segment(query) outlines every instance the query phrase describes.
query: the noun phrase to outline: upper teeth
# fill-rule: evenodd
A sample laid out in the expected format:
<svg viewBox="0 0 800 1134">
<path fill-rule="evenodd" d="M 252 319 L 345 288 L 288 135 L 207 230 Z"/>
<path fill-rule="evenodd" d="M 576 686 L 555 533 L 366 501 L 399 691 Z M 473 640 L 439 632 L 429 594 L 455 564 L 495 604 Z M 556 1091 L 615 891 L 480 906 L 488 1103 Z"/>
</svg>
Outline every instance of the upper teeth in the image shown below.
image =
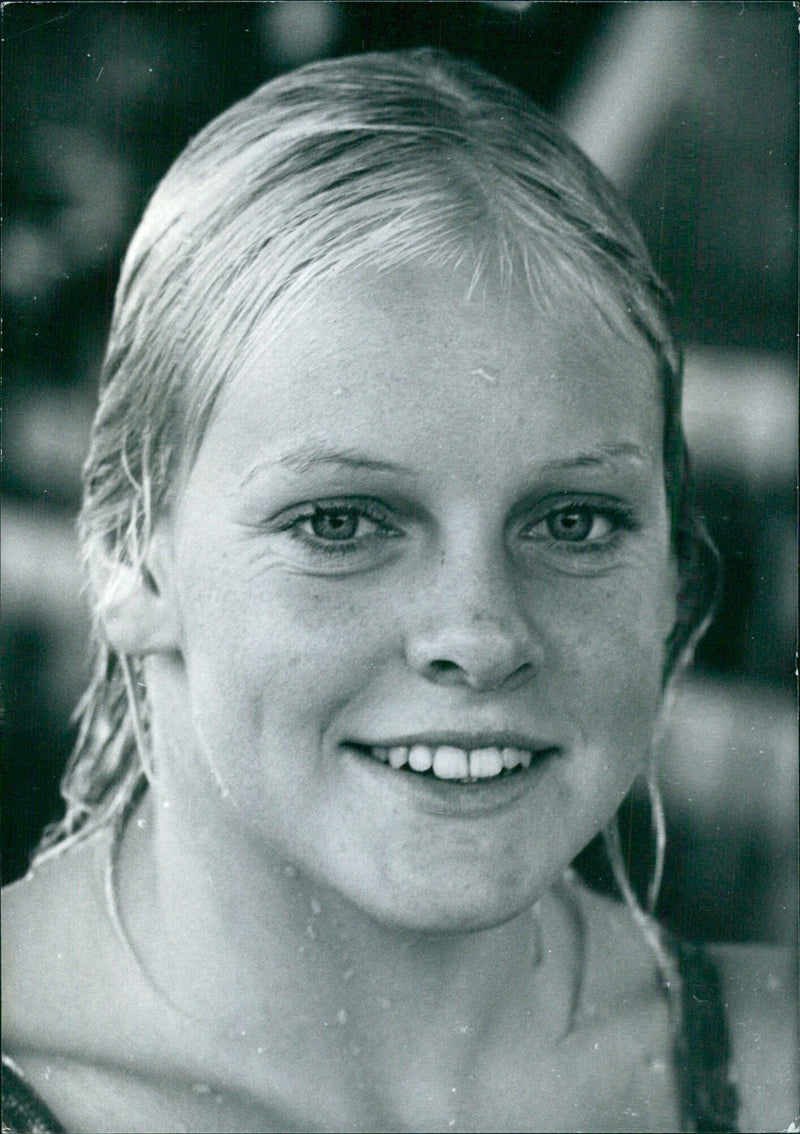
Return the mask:
<svg viewBox="0 0 800 1134">
<path fill-rule="evenodd" d="M 373 747 L 372 752 L 375 757 L 397 769 L 408 765 L 413 771 L 422 772 L 432 770 L 434 775 L 442 779 L 478 779 L 495 777 L 505 769 L 512 769 L 516 767 L 528 768 L 532 762 L 533 751 L 514 747 L 487 747 L 470 750 L 448 745 L 432 747 L 420 743 L 411 746 Z"/>
</svg>

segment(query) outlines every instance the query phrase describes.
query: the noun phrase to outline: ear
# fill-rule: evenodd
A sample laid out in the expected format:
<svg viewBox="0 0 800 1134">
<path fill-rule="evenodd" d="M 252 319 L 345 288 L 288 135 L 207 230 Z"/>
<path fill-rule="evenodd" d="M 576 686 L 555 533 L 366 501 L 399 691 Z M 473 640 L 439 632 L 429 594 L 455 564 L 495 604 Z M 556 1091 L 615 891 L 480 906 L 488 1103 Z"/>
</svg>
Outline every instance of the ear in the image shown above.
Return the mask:
<svg viewBox="0 0 800 1134">
<path fill-rule="evenodd" d="M 165 520 L 153 532 L 144 564 L 137 566 L 119 564 L 107 569 L 104 578 L 94 578 L 96 590 L 101 597 L 100 621 L 109 642 L 118 653 L 141 656 L 177 650 L 180 644 L 179 621 L 174 585 L 174 567 L 172 553 L 171 525 Z"/>
</svg>

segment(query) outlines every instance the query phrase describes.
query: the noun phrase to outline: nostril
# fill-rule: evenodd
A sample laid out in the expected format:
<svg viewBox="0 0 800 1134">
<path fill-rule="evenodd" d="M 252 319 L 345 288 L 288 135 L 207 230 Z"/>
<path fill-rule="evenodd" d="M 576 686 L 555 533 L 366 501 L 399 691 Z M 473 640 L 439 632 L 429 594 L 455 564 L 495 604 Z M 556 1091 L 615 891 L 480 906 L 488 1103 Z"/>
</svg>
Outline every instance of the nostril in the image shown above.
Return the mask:
<svg viewBox="0 0 800 1134">
<path fill-rule="evenodd" d="M 513 688 L 530 680 L 533 676 L 535 672 L 535 668 L 533 664 L 526 662 L 517 668 L 506 680 L 505 684 Z"/>
<path fill-rule="evenodd" d="M 429 681 L 447 685 L 462 685 L 481 691 L 500 689 L 511 682 L 514 686 L 531 678 L 538 667 L 538 647 L 530 635 L 518 626 L 506 627 L 494 620 L 490 621 L 480 612 L 485 623 L 480 630 L 458 625 L 446 624 L 433 634 L 415 633 L 406 644 L 406 658 L 412 669 Z M 468 617 L 475 617 L 471 610 Z"/>
<path fill-rule="evenodd" d="M 510 673 L 501 673 L 492 668 L 490 672 L 463 666 L 449 659 L 432 659 L 427 663 L 426 670 L 429 679 L 447 684 L 463 684 L 476 689 L 496 689 L 502 686 L 514 688 L 528 681 L 533 674 L 535 667 L 529 663 L 524 663 Z"/>
</svg>

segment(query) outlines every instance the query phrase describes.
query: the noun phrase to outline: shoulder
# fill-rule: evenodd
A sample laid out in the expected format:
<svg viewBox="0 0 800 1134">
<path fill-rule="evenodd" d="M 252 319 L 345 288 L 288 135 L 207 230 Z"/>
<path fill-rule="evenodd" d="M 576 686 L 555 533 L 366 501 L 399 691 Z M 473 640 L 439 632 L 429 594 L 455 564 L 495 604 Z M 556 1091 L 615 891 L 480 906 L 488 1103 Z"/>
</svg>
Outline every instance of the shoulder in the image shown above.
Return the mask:
<svg viewBox="0 0 800 1134">
<path fill-rule="evenodd" d="M 57 856 L 38 864 L 22 879 L 3 890 L 2 977 L 3 1049 L 18 1061 L 25 1071 L 35 1055 L 93 1061 L 127 1053 L 133 1038 L 147 1032 L 158 1010 L 152 994 L 114 929 L 106 897 L 111 832 L 101 831 Z"/>
<path fill-rule="evenodd" d="M 51 1109 L 67 1127 L 107 1129 L 103 1124 L 86 1127 L 86 1116 L 120 1106 L 131 1094 L 133 1081 L 126 1070 L 140 1063 L 152 1070 L 141 1052 L 150 1053 L 158 1018 L 153 997 L 115 934 L 106 904 L 106 880 L 110 834 L 101 832 L 67 851 L 36 866 L 30 873 L 3 891 L 2 997 L 4 1054 L 11 1057 L 19 1094 L 19 1078 L 35 1102 Z M 158 1125 L 143 1125 L 141 1129 L 168 1129 Z"/>
<path fill-rule="evenodd" d="M 28 1046 L 60 1045 L 59 1030 L 66 1024 L 74 1037 L 74 1007 L 78 991 L 84 999 L 103 972 L 103 959 L 109 954 L 109 943 L 101 915 L 103 896 L 101 841 L 96 837 L 74 849 L 41 864 L 3 891 L 3 936 L 2 963 L 4 1044 Z M 98 967 L 93 978 L 90 969 L 90 957 Z"/>
<path fill-rule="evenodd" d="M 797 952 L 788 947 L 734 944 L 708 946 L 704 950 L 714 962 L 719 973 L 721 994 L 726 1013 L 731 1051 L 732 1074 L 741 1098 L 740 1129 L 784 1131 L 800 1111 L 798 1092 L 800 1073 L 798 1054 L 798 987 Z"/>
</svg>

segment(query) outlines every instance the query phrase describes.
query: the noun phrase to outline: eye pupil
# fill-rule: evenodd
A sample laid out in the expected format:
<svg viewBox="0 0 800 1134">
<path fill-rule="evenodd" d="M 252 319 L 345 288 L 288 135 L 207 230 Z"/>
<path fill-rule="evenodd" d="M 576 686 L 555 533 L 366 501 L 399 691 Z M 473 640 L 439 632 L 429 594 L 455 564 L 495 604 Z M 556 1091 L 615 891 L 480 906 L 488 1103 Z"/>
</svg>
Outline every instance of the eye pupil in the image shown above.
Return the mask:
<svg viewBox="0 0 800 1134">
<path fill-rule="evenodd" d="M 551 536 L 555 539 L 574 542 L 582 541 L 588 538 L 592 527 L 593 517 L 590 510 L 580 508 L 556 513 L 548 518 L 548 526 Z"/>
<path fill-rule="evenodd" d="M 346 541 L 353 538 L 357 530 L 359 519 L 359 513 L 353 509 L 324 510 L 319 508 L 311 519 L 311 527 L 315 536 L 321 539 Z"/>
</svg>

